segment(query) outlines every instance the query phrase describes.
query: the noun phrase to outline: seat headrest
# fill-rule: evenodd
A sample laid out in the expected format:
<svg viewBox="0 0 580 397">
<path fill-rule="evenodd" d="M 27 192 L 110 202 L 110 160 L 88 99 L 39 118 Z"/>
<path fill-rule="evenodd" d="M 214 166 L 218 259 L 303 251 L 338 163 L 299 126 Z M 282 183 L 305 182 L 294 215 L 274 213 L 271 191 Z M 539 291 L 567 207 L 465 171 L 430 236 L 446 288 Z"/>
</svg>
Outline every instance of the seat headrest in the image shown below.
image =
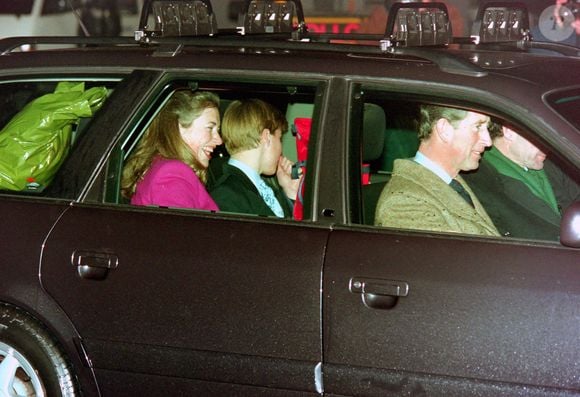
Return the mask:
<svg viewBox="0 0 580 397">
<path fill-rule="evenodd" d="M 363 130 L 363 162 L 370 162 L 379 158 L 382 154 L 384 147 L 386 124 L 386 119 L 384 111 L 380 106 L 370 103 L 364 103 Z"/>
</svg>

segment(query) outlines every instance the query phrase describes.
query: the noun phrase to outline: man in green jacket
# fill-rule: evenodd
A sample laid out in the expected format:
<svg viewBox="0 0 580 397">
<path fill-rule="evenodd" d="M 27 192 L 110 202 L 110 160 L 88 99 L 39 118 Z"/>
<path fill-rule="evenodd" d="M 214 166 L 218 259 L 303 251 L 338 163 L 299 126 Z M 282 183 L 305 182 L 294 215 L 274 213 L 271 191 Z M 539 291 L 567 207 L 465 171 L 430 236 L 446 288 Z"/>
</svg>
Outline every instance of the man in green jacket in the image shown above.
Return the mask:
<svg viewBox="0 0 580 397">
<path fill-rule="evenodd" d="M 580 198 L 580 187 L 550 161 L 546 161 L 547 155 L 536 146 L 511 128 L 491 122 L 490 131 L 494 146 L 485 153 L 478 170 L 464 176 L 482 203 L 501 234 L 510 237 L 557 241 L 559 238 L 561 211 Z"/>
</svg>

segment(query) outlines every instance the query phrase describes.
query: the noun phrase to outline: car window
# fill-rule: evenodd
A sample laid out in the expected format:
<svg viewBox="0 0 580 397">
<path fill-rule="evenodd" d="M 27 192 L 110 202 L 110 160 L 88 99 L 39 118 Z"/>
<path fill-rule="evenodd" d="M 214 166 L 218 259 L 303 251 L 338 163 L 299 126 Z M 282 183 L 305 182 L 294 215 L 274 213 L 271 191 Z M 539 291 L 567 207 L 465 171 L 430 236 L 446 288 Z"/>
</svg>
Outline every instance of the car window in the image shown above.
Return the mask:
<svg viewBox="0 0 580 397">
<path fill-rule="evenodd" d="M 355 130 L 360 131 L 359 139 L 354 141 L 360 149 L 361 166 L 360 181 L 355 183 L 360 187 L 360 223 L 386 227 L 548 241 L 559 241 L 561 216 L 571 204 L 580 200 L 580 185 L 577 174 L 566 163 L 560 155 L 527 129 L 517 126 L 515 122 L 469 108 L 449 107 L 454 110 L 480 117 L 479 127 L 474 125 L 467 136 L 470 141 L 458 141 L 462 124 L 449 125 L 443 130 L 436 130 L 433 134 L 454 134 L 439 139 L 454 139 L 454 155 L 462 159 L 458 167 L 462 168 L 456 176 L 448 172 L 451 162 L 437 160 L 437 152 L 427 143 L 431 138 L 425 135 L 425 114 L 431 103 L 390 98 L 384 95 L 365 92 L 364 110 L 358 117 L 361 121 Z M 380 114 L 380 117 L 370 115 L 371 110 Z M 476 133 L 480 138 L 472 138 Z"/>
<path fill-rule="evenodd" d="M 66 80 L 65 81 L 45 80 L 36 80 L 0 83 L 0 101 L 2 108 L 0 120 L 0 190 L 4 193 L 51 197 L 60 198 L 58 194 L 50 192 L 51 183 L 58 177 L 61 166 L 83 137 L 93 116 L 98 112 L 110 94 L 114 83 L 99 81 Z"/>
<path fill-rule="evenodd" d="M 50 0 L 49 0 L 44 0 L 42 11 L 42 15 L 70 12 L 72 11 L 71 5 L 74 6 L 78 6 L 80 3 L 77 1 Z"/>
<path fill-rule="evenodd" d="M 14 14 L 18 15 L 27 14 L 31 14 L 35 5 L 40 1 L 42 2 L 42 15 L 54 14 L 56 13 L 71 12 L 71 7 L 79 7 L 82 3 L 78 0 L 20 0 L 18 1 L 5 1 L 0 4 L 0 14 Z"/>
<path fill-rule="evenodd" d="M 17 14 L 15 15 L 29 14 L 32 12 L 33 0 L 23 0 L 19 1 L 15 1 L 3 2 L 0 5 L 0 14 Z"/>
<path fill-rule="evenodd" d="M 572 88 L 574 89 L 561 90 L 548 95 L 547 100 L 549 105 L 573 125 L 578 129 L 580 129 L 580 115 L 578 111 L 580 107 L 580 88 Z"/>
<path fill-rule="evenodd" d="M 116 185 L 109 184 L 104 200 L 110 203 L 127 205 L 140 201 L 134 197 L 137 184 L 130 190 L 123 190 L 123 171 L 128 178 L 130 165 L 139 150 L 146 135 L 157 118 L 176 92 L 187 91 L 193 94 L 211 92 L 219 97 L 219 111 L 222 130 L 225 112 L 232 103 L 245 102 L 255 100 L 267 103 L 278 112 L 286 127 L 278 142 L 282 156 L 294 165 L 289 172 L 296 189 L 292 191 L 291 197 L 282 195 L 283 189 L 276 174 L 270 171 L 262 173 L 262 178 L 275 194 L 282 207 L 285 219 L 303 220 L 311 216 L 305 206 L 309 200 L 305 183 L 308 165 L 308 155 L 311 131 L 315 118 L 315 99 L 318 88 L 316 84 L 276 84 L 203 81 L 178 80 L 169 84 L 151 100 L 150 107 L 146 117 L 128 134 L 115 150 L 109 163 L 109 175 L 114 174 L 118 176 Z M 211 149 L 211 159 L 206 169 L 198 175 L 219 208 L 223 197 L 216 197 L 215 190 L 221 187 L 227 175 L 232 174 L 231 157 L 226 144 L 223 140 L 221 144 Z M 235 206 L 230 208 L 228 202 L 220 207 L 219 212 L 251 216 L 273 216 L 260 211 L 260 206 L 239 207 Z M 168 207 L 181 210 L 187 206 L 154 204 L 146 207 L 151 210 Z M 228 187 L 238 192 L 253 188 L 247 185 L 242 186 Z M 196 209 L 209 209 L 202 206 Z"/>
</svg>

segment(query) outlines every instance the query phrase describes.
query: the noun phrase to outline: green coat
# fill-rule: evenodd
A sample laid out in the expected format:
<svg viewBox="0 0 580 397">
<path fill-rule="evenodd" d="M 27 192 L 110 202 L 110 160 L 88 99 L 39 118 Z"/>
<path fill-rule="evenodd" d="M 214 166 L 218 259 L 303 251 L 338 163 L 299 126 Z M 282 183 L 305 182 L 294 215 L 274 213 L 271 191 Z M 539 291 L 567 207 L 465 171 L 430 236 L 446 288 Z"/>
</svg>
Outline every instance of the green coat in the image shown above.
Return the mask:
<svg viewBox="0 0 580 397">
<path fill-rule="evenodd" d="M 484 156 L 477 171 L 467 174 L 465 178 L 476 193 L 501 234 L 509 237 L 559 241 L 561 215 L 556 212 L 543 200 L 534 195 L 524 183 L 518 180 L 499 173 Z M 558 204 L 565 208 L 576 200 L 580 199 L 580 188 L 557 167 L 546 160 L 544 168 L 554 190 Z"/>
<path fill-rule="evenodd" d="M 466 183 L 459 176 L 457 179 L 471 195 L 475 208 L 471 207 L 464 199 L 440 178 L 430 170 L 412 160 L 402 159 L 395 161 L 393 175 L 381 194 L 378 201 L 375 218 L 375 225 L 380 226 L 398 228 L 496 236 L 500 235 L 483 207 Z"/>
</svg>

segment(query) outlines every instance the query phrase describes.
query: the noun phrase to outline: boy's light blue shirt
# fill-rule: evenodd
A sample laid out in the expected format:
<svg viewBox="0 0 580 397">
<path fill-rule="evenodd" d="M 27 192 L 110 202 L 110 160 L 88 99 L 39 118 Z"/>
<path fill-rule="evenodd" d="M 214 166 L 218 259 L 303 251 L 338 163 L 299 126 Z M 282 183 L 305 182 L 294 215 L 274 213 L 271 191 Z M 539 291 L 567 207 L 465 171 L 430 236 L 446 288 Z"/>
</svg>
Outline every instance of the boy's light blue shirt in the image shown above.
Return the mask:
<svg viewBox="0 0 580 397">
<path fill-rule="evenodd" d="M 228 159 L 228 164 L 229 164 L 241 170 L 252 182 L 259 191 L 260 189 L 261 176 L 253 169 L 242 162 L 233 158 Z"/>
<path fill-rule="evenodd" d="M 244 163 L 233 158 L 229 158 L 228 164 L 239 169 L 249 178 L 256 188 L 265 202 L 271 209 L 276 216 L 280 218 L 284 218 L 284 212 L 271 187 L 267 185 L 258 173 L 253 169 Z"/>
</svg>

